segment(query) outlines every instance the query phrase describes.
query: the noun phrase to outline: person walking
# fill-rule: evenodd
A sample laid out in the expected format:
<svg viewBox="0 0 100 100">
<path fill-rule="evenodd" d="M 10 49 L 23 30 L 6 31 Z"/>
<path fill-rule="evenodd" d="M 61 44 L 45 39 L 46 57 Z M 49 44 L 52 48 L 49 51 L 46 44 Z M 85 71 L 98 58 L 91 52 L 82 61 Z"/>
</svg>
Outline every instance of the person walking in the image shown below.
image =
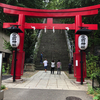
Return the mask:
<svg viewBox="0 0 100 100">
<path fill-rule="evenodd" d="M 52 59 L 51 66 L 51 75 L 53 73 L 54 74 L 55 65 L 55 61 L 53 60 Z"/>
<path fill-rule="evenodd" d="M 59 74 L 60 76 L 61 72 L 61 64 L 60 60 L 58 60 L 57 65 L 57 74 Z"/>
<path fill-rule="evenodd" d="M 46 58 L 43 62 L 44 68 L 46 73 L 47 70 L 48 62 Z"/>
</svg>

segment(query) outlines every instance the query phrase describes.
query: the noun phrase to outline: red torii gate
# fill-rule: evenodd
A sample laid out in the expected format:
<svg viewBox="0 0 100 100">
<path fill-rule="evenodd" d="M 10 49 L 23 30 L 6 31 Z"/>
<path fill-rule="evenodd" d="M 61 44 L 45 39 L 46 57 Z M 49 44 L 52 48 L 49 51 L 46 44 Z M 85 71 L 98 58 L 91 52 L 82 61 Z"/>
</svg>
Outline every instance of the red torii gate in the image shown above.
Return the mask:
<svg viewBox="0 0 100 100">
<path fill-rule="evenodd" d="M 20 44 L 17 49 L 18 54 L 17 52 L 16 70 L 16 79 L 20 79 L 21 75 L 23 74 L 24 62 L 24 58 L 25 54 L 23 50 L 24 41 L 24 30 L 27 29 L 34 29 L 31 27 L 35 27 L 35 29 L 45 29 L 43 28 L 50 29 L 60 29 L 65 30 L 67 26 L 68 28 L 69 26 L 69 30 L 75 30 L 75 33 L 81 28 L 78 27 L 88 27 L 88 29 L 93 30 L 97 30 L 98 28 L 97 24 L 86 24 L 82 23 L 82 17 L 85 17 L 94 15 L 98 14 L 98 10 L 100 9 L 100 4 L 98 5 L 91 6 L 87 7 L 71 9 L 55 10 L 51 10 L 37 9 L 33 9 L 20 7 L 8 5 L 6 4 L 0 3 L 0 7 L 2 7 L 4 12 L 4 13 L 12 15 L 18 16 L 18 22 L 14 23 L 3 23 L 3 28 L 7 28 L 11 26 L 9 25 L 22 25 L 18 27 L 23 31 L 23 33 L 18 33 L 20 36 Z M 74 61 L 74 76 L 76 77 L 76 81 L 79 82 L 81 82 L 81 74 L 80 55 L 80 50 L 78 46 L 78 40 L 79 34 L 75 34 L 75 46 Z M 59 24 L 53 23 L 53 18 L 75 18 L 75 23 L 71 24 Z M 42 18 L 47 18 L 47 23 L 29 23 L 25 22 L 25 17 L 29 17 Z M 86 75 L 86 65 L 83 71 L 83 82 Z M 85 59 L 85 55 L 83 58 L 84 60 Z M 12 65 L 12 70 L 13 68 L 13 63 Z M 13 71 L 11 74 L 13 75 Z M 83 65 L 85 62 L 85 60 L 84 61 Z"/>
</svg>

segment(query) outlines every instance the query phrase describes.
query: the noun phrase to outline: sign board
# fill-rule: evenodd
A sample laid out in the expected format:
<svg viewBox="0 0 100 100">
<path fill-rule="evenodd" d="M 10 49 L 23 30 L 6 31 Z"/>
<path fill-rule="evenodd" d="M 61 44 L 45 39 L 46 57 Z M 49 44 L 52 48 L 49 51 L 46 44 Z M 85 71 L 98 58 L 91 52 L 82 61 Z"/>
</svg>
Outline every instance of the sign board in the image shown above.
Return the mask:
<svg viewBox="0 0 100 100">
<path fill-rule="evenodd" d="M 88 44 L 88 37 L 85 35 L 80 35 L 78 39 L 78 45 L 81 50 L 85 50 L 87 48 Z"/>
<path fill-rule="evenodd" d="M 16 33 L 12 33 L 10 36 L 10 45 L 15 48 L 18 47 L 20 42 L 20 38 L 18 34 Z"/>
<path fill-rule="evenodd" d="M 1 81 L 2 77 L 2 60 L 3 56 L 2 58 L 2 53 L 0 53 L 0 88 L 1 86 L 1 82 L 2 80 Z"/>
<path fill-rule="evenodd" d="M 78 66 L 78 60 L 76 60 L 76 66 Z"/>
</svg>

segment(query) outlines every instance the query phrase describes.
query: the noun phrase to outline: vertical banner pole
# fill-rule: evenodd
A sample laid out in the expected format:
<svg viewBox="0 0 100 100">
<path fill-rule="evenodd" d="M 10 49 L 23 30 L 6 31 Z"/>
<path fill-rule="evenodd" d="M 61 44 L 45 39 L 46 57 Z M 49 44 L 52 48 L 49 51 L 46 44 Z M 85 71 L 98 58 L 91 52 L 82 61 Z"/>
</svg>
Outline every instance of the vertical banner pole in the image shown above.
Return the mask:
<svg viewBox="0 0 100 100">
<path fill-rule="evenodd" d="M 1 87 L 2 75 L 2 60 L 3 56 L 2 58 L 2 53 L 0 53 L 0 89 L 1 91 Z"/>
<path fill-rule="evenodd" d="M 3 56 L 1 52 L 0 55 L 0 100 L 3 100 L 4 96 L 4 91 L 2 90 L 1 89 L 2 77 L 2 64 Z"/>
<path fill-rule="evenodd" d="M 15 77 L 16 71 L 16 60 L 17 52 L 17 48 L 15 48 L 15 52 L 14 65 L 14 69 L 13 78 L 13 82 L 15 82 L 15 79 L 16 75 Z"/>
<path fill-rule="evenodd" d="M 82 50 L 80 50 L 81 54 L 81 86 L 83 83 L 83 66 L 82 55 Z"/>
</svg>

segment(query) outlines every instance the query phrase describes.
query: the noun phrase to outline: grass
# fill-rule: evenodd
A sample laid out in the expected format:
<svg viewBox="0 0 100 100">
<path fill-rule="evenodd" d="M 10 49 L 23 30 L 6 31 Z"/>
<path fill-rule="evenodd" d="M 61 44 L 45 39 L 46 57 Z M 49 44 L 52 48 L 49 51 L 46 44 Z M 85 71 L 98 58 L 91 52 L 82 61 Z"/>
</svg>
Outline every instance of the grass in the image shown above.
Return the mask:
<svg viewBox="0 0 100 100">
<path fill-rule="evenodd" d="M 90 93 L 93 97 L 93 100 L 100 100 L 100 88 L 97 88 L 95 89 L 88 85 L 88 91 L 87 91 L 89 95 Z"/>
</svg>

